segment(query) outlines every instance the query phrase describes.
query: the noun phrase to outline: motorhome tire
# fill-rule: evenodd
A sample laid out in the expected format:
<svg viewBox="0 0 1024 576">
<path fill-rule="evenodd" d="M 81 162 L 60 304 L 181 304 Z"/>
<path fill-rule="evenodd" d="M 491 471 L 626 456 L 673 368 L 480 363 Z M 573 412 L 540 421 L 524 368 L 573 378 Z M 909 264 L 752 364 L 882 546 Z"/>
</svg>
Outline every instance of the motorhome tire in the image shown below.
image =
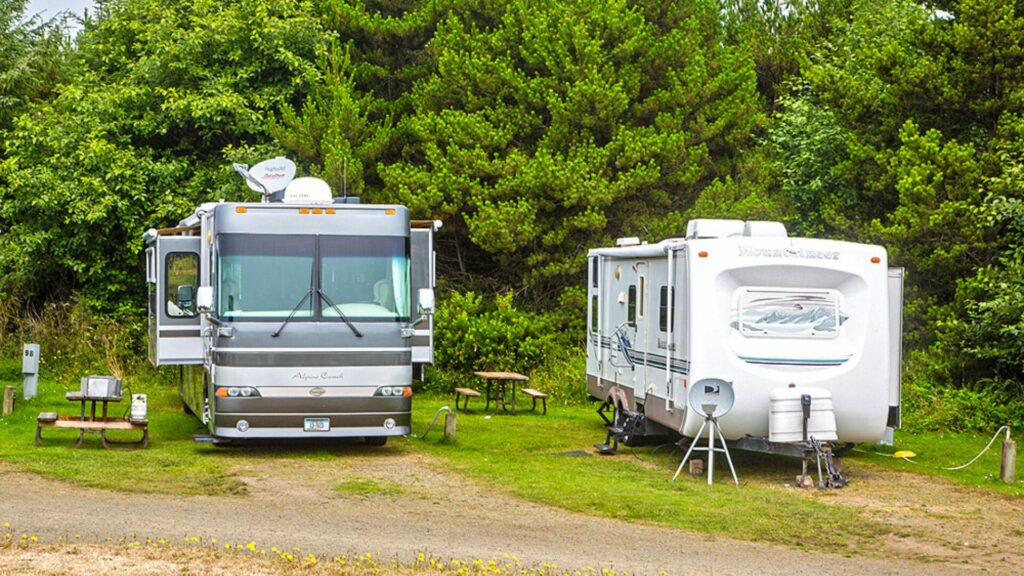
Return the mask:
<svg viewBox="0 0 1024 576">
<path fill-rule="evenodd" d="M 384 436 L 380 436 L 378 437 L 365 437 L 364 440 L 366 445 L 371 446 L 382 446 L 386 445 L 388 437 Z"/>
</svg>

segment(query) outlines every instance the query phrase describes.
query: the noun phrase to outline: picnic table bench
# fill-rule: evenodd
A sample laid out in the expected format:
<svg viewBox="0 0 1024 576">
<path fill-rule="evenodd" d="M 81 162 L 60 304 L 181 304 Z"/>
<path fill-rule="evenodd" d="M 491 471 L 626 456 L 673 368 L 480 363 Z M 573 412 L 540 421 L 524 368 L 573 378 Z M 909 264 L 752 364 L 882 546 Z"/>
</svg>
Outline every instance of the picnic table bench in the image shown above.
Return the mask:
<svg viewBox="0 0 1024 576">
<path fill-rule="evenodd" d="M 485 382 L 486 389 L 485 394 L 485 411 L 489 409 L 492 401 L 495 405 L 495 413 L 499 408 L 510 411 L 514 416 L 516 409 L 516 386 L 521 382 L 523 386 L 530 380 L 527 376 L 513 372 L 501 372 L 477 371 L 473 373 Z M 537 398 L 542 399 L 545 415 L 546 413 L 546 399 L 547 395 L 534 389 L 524 387 L 520 391 L 529 396 L 533 399 L 533 406 L 530 410 L 535 410 Z M 469 397 L 477 397 L 481 395 L 478 391 L 468 388 L 456 389 L 456 407 L 459 408 L 458 403 L 459 396 L 466 396 L 466 401 L 461 409 L 466 410 Z"/>
<path fill-rule="evenodd" d="M 74 447 L 81 447 L 86 432 L 99 434 L 103 448 L 112 449 L 119 445 L 124 445 L 124 449 L 143 448 L 148 447 L 148 419 L 108 417 L 108 402 L 120 402 L 123 396 L 91 396 L 78 392 L 68 392 L 65 396 L 68 401 L 80 403 L 80 416 L 60 416 L 55 412 L 43 412 L 38 415 L 35 442 L 37 446 L 42 446 L 42 428 L 76 429 L 80 432 Z M 108 439 L 106 433 L 110 430 L 135 430 L 143 433 L 139 441 L 117 441 Z M 101 403 L 101 415 L 97 416 L 97 403 Z M 87 404 L 90 412 L 86 413 Z"/>
</svg>

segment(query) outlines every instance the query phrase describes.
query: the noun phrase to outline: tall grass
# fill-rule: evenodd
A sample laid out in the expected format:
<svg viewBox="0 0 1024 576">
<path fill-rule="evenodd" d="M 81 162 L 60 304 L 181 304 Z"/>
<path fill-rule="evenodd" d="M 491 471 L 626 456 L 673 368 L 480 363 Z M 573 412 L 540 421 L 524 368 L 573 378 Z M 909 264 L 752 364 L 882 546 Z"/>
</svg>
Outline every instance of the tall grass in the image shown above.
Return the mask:
<svg viewBox="0 0 1024 576">
<path fill-rule="evenodd" d="M 84 304 L 74 299 L 66 301 L 48 303 L 40 310 L 29 309 L 12 296 L 0 297 L 0 353 L 6 358 L 20 358 L 22 343 L 34 342 L 41 345 L 40 370 L 50 378 L 66 383 L 91 373 L 111 374 L 121 378 L 134 374 L 145 366 L 145 330 L 142 324 L 99 317 Z"/>
</svg>

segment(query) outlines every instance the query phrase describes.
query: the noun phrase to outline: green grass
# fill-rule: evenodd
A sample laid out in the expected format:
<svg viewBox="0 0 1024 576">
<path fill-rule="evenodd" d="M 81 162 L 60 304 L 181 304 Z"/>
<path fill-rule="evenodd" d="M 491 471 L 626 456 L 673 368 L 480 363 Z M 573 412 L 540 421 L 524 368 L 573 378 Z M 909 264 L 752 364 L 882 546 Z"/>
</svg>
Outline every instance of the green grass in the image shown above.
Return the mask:
<svg viewBox="0 0 1024 576">
<path fill-rule="evenodd" d="M 360 442 L 273 442 L 221 449 L 192 442 L 191 434 L 202 431 L 197 419 L 182 412 L 175 386 L 160 382 L 158 373 L 149 372 L 127 384 L 149 395 L 151 442 L 149 449 L 126 452 L 102 450 L 97 437 L 87 435 L 83 448 L 70 448 L 78 432 L 47 429 L 45 447 L 34 447 L 35 416 L 41 411 L 75 412 L 77 406 L 64 400 L 63 393 L 78 383 L 40 382 L 40 397 L 27 403 L 19 399 L 15 415 L 0 419 L 0 459 L 29 471 L 83 485 L 124 491 L 175 494 L 241 494 L 245 485 L 231 474 L 266 461 L 329 462 L 344 471 L 347 456 L 389 459 L 399 452 L 417 451 L 492 490 L 568 510 L 617 519 L 677 527 L 707 534 L 801 546 L 858 549 L 891 529 L 854 508 L 831 503 L 830 492 L 808 492 L 782 487 L 800 470 L 797 460 L 734 452 L 733 456 L 743 488 L 736 490 L 722 458 L 717 458 L 717 481 L 709 487 L 704 479 L 683 474 L 677 483 L 670 480 L 682 455 L 672 447 L 623 448 L 611 458 L 593 455 L 592 443 L 604 440 L 604 430 L 593 406 L 549 405 L 548 416 L 526 412 L 515 416 L 483 414 L 480 399 L 473 400 L 471 413 L 458 415 L 458 440 L 450 445 L 441 441 L 442 419 L 426 439 L 393 439 L 386 448 L 365 447 Z M 917 451 L 917 465 L 874 454 L 881 447 L 870 447 L 850 455 L 858 463 L 944 476 L 966 484 L 1009 494 L 1022 495 L 1022 482 L 1007 486 L 998 481 L 999 440 L 989 453 L 966 471 L 950 472 L 939 469 L 967 461 L 989 441 L 978 434 L 898 434 L 895 448 Z M 333 487 L 341 495 L 408 495 L 404 487 L 388 481 L 355 476 Z M 420 395 L 414 402 L 414 433 L 421 434 L 438 409 L 450 399 Z M 124 401 L 113 413 L 123 412 L 129 404 Z"/>
<path fill-rule="evenodd" d="M 963 484 L 1019 496 L 1024 495 L 1024 479 L 1019 471 L 1013 484 L 1003 483 L 999 476 L 1003 433 L 998 437 L 986 453 L 967 468 L 955 471 L 945 470 L 967 463 L 985 448 L 993 436 L 967 433 L 932 432 L 906 433 L 897 430 L 893 446 L 860 446 L 848 455 L 850 459 L 900 470 L 945 477 Z M 892 453 L 900 450 L 912 450 L 916 455 L 911 462 L 892 458 Z M 1017 471 L 1023 470 L 1018 463 Z"/>
<path fill-rule="evenodd" d="M 425 439 L 414 444 L 422 451 L 444 460 L 451 468 L 499 490 L 506 490 L 519 497 L 578 512 L 638 522 L 662 524 L 709 534 L 797 545 L 845 547 L 888 532 L 888 528 L 849 509 L 833 506 L 793 489 L 780 487 L 800 471 L 797 461 L 740 453 L 733 456 L 743 486 L 739 490 L 733 485 L 723 458 L 717 458 L 717 483 L 708 486 L 705 479 L 682 475 L 677 483 L 670 479 L 683 454 L 666 449 L 622 447 L 615 457 L 571 455 L 580 452 L 593 453 L 592 444 L 605 438 L 601 422 L 591 407 L 553 407 L 546 416 L 530 413 L 487 417 L 481 412 L 458 415 L 458 431 L 456 444 L 441 443 L 438 429 Z M 443 400 L 417 398 L 414 420 L 424 427 Z"/>
<path fill-rule="evenodd" d="M 352 495 L 356 496 L 367 495 L 380 495 L 391 496 L 404 494 L 405 490 L 402 486 L 396 483 L 366 478 L 357 477 L 348 479 L 337 485 L 334 489 L 344 495 Z"/>
<path fill-rule="evenodd" d="M 1 381 L 0 385 L 15 385 L 18 395 L 14 415 L 0 419 L 0 461 L 11 463 L 38 474 L 87 486 L 133 492 L 181 494 L 235 494 L 244 492 L 244 487 L 229 476 L 221 459 L 209 457 L 217 449 L 192 442 L 192 433 L 201 432 L 199 420 L 183 413 L 176 389 L 165 384 L 157 384 L 152 378 L 146 382 L 127 381 L 133 392 L 148 394 L 148 415 L 150 422 L 150 448 L 131 451 L 104 450 L 97 435 L 87 433 L 81 449 L 72 448 L 79 432 L 65 429 L 43 429 L 43 447 L 34 446 L 36 416 L 42 411 L 53 411 L 63 415 L 76 415 L 80 406 L 64 399 L 65 392 L 78 389 L 78 382 L 63 384 L 49 380 L 39 381 L 39 397 L 28 401 L 21 399 L 21 382 Z M 109 416 L 121 416 L 131 403 L 126 393 L 121 403 L 110 405 Z M 134 440 L 140 434 L 124 432 L 107 436 L 113 439 Z"/>
</svg>

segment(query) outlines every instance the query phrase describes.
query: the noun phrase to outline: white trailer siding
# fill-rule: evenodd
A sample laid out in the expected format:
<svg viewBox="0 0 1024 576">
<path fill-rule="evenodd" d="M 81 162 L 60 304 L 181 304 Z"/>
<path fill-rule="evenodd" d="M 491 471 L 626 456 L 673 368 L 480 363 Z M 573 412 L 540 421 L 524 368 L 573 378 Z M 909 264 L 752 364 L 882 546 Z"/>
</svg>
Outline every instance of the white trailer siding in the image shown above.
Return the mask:
<svg viewBox="0 0 1024 576">
<path fill-rule="evenodd" d="M 737 395 L 735 408 L 720 421 L 726 439 L 768 436 L 769 393 L 774 389 L 792 385 L 823 387 L 832 393 L 840 442 L 875 442 L 883 435 L 892 403 L 891 348 L 887 259 L 882 247 L 825 240 L 778 237 L 733 237 L 666 241 L 659 244 L 592 250 L 590 283 L 591 311 L 600 315 L 589 318 L 588 391 L 598 399 L 607 400 L 614 388 L 630 400 L 627 409 L 642 408 L 650 419 L 692 438 L 702 421 L 699 415 L 686 416 L 686 395 L 690 384 L 707 377 L 732 381 Z M 646 291 L 643 313 L 637 307 L 635 324 L 630 322 L 630 286 L 636 286 L 637 299 Z M 662 314 L 663 293 L 670 298 L 672 326 Z"/>
</svg>

